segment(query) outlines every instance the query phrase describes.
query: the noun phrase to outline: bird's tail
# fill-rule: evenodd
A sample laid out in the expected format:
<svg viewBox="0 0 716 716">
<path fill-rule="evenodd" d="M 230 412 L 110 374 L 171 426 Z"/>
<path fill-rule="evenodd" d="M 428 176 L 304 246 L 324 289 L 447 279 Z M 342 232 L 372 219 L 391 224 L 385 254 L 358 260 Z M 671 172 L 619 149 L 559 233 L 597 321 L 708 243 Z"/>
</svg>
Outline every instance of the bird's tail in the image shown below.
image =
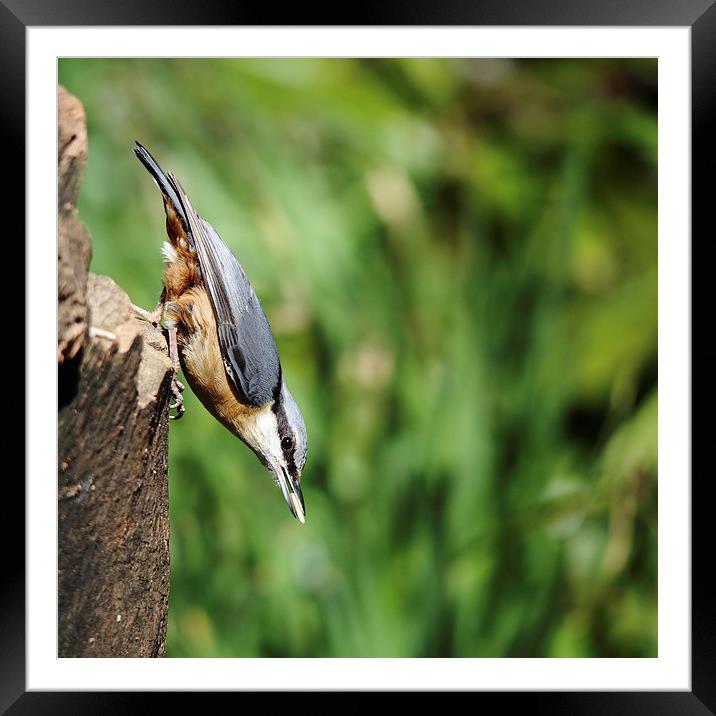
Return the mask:
<svg viewBox="0 0 716 716">
<path fill-rule="evenodd" d="M 167 226 L 172 243 L 176 243 L 181 238 L 186 237 L 190 247 L 194 249 L 194 242 L 186 210 L 177 190 L 176 181 L 172 175 L 165 173 L 147 149 L 137 141 L 133 150 L 135 154 L 152 176 L 163 195 L 167 217 Z"/>
</svg>

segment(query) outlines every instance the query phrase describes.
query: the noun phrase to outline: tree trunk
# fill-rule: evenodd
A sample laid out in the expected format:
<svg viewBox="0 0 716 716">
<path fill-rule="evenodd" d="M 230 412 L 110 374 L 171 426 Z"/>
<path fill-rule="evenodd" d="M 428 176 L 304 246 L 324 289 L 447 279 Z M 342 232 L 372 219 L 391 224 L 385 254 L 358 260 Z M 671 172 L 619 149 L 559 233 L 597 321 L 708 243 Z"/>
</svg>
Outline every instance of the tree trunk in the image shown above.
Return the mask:
<svg viewBox="0 0 716 716">
<path fill-rule="evenodd" d="M 75 205 L 87 152 L 84 111 L 79 101 L 59 87 L 58 380 L 59 384 L 58 519 L 59 612 L 58 657 L 135 657 L 164 655 L 169 591 L 168 458 L 168 406 L 171 367 L 162 331 L 134 318 L 128 297 L 110 278 L 87 273 L 92 243 L 79 219 Z"/>
</svg>

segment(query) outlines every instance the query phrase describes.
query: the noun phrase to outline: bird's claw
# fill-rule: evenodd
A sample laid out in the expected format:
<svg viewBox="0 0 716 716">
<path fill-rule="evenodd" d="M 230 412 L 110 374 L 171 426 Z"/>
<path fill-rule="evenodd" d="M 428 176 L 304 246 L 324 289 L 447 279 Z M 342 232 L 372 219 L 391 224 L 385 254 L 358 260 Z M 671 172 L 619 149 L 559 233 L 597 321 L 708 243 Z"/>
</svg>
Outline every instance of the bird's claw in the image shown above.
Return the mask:
<svg viewBox="0 0 716 716">
<path fill-rule="evenodd" d="M 153 311 L 148 311 L 134 304 L 130 304 L 135 315 L 142 320 L 149 322 L 152 325 L 156 327 L 160 326 L 163 318 L 164 308 L 164 304 L 160 301 Z"/>
<path fill-rule="evenodd" d="M 176 414 L 168 416 L 170 419 L 177 420 L 181 418 L 184 414 L 185 410 L 181 393 L 184 389 L 184 385 L 178 380 L 179 359 L 179 355 L 177 343 L 177 331 L 175 326 L 171 326 L 167 329 L 169 340 L 169 346 L 170 358 L 172 365 L 172 372 L 171 391 L 176 401 L 168 407 L 172 410 L 177 410 Z"/>
<path fill-rule="evenodd" d="M 171 390 L 176 402 L 170 403 L 169 407 L 170 411 L 175 410 L 177 411 L 173 416 L 170 412 L 169 419 L 176 420 L 180 419 L 183 417 L 185 410 L 183 399 L 181 392 L 185 387 L 174 377 L 172 380 Z"/>
<path fill-rule="evenodd" d="M 178 420 L 182 418 L 184 414 L 185 410 L 183 403 L 178 402 L 170 405 L 170 409 L 178 408 L 178 412 L 175 414 L 170 414 L 169 417 L 170 420 Z"/>
</svg>

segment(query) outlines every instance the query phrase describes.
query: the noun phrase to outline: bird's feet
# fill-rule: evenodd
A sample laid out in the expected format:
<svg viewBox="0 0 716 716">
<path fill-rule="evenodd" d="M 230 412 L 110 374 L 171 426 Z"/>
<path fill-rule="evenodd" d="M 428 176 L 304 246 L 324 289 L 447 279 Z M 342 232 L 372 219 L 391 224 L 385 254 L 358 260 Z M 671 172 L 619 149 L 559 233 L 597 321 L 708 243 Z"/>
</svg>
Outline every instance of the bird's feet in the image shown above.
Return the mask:
<svg viewBox="0 0 716 716">
<path fill-rule="evenodd" d="M 179 420 L 184 414 L 185 410 L 182 393 L 184 389 L 184 385 L 178 380 L 179 359 L 176 327 L 172 326 L 167 327 L 162 325 L 165 308 L 165 302 L 161 299 L 154 310 L 150 312 L 136 305 L 132 304 L 132 309 L 137 317 L 150 323 L 156 327 L 160 327 L 168 331 L 169 343 L 169 350 L 172 367 L 172 377 L 170 386 L 172 394 L 174 398 L 174 402 L 169 405 L 170 413 L 169 418 L 173 420 Z M 177 411 L 171 415 L 172 410 Z"/>
<path fill-rule="evenodd" d="M 137 317 L 150 323 L 155 326 L 161 325 L 164 311 L 164 304 L 161 300 L 152 312 L 148 311 L 138 306 L 131 304 L 132 309 Z"/>
<path fill-rule="evenodd" d="M 177 339 L 177 328 L 171 325 L 168 329 L 170 358 L 172 365 L 172 375 L 171 390 L 175 399 L 174 403 L 170 404 L 170 410 L 177 410 L 173 416 L 170 412 L 169 418 L 175 420 L 181 419 L 184 414 L 185 410 L 181 393 L 184 389 L 184 385 L 178 380 L 179 358 Z"/>
<path fill-rule="evenodd" d="M 184 389 L 184 385 L 178 380 L 176 371 L 174 371 L 172 377 L 170 388 L 175 401 L 169 405 L 169 411 L 176 410 L 175 415 L 170 412 L 169 419 L 178 420 L 183 417 L 185 410 L 182 393 Z"/>
</svg>

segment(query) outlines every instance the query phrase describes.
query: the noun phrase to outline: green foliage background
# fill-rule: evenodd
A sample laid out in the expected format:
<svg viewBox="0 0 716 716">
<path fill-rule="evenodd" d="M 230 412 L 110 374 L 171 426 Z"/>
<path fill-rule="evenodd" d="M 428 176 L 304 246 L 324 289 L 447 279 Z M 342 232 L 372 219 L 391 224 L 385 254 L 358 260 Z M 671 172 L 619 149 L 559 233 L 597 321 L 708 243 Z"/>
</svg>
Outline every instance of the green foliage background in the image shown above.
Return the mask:
<svg viewBox="0 0 716 716">
<path fill-rule="evenodd" d="M 187 414 L 170 433 L 171 591 L 167 649 L 170 656 L 303 656 L 620 657 L 657 656 L 657 60 L 73 60 L 60 60 L 58 80 L 81 99 L 87 110 L 90 152 L 78 208 L 95 241 L 92 270 L 112 276 L 138 304 L 153 308 L 161 288 L 164 215 L 159 193 L 130 150 L 136 138 L 181 179 L 199 212 L 212 223 L 242 262 L 272 323 L 289 386 L 303 409 L 309 432 L 309 457 L 303 479 L 308 524 L 294 521 L 269 475 L 248 450 L 209 415 L 187 389 Z"/>
</svg>

